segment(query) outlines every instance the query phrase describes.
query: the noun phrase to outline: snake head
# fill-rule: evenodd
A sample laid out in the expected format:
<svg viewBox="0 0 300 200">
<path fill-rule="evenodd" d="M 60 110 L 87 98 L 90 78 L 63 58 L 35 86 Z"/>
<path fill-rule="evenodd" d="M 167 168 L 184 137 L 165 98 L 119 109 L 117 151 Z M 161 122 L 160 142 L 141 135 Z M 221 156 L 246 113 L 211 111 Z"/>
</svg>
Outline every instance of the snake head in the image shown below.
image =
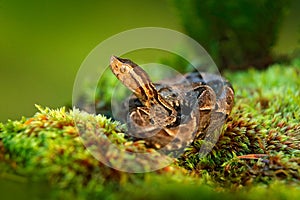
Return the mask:
<svg viewBox="0 0 300 200">
<path fill-rule="evenodd" d="M 111 70 L 113 73 L 121 82 L 124 85 L 134 93 L 141 100 L 146 98 L 146 94 L 148 89 L 148 85 L 152 83 L 147 73 L 140 67 L 135 63 L 128 59 L 118 58 L 120 57 L 115 56 L 111 56 L 110 62 L 110 66 Z"/>
<path fill-rule="evenodd" d="M 133 70 L 133 68 L 138 67 L 138 65 L 130 60 L 128 59 L 118 58 L 120 57 L 115 56 L 111 56 L 110 61 L 110 66 L 112 70 L 112 71 L 116 76 L 120 74 L 127 74 L 131 71 L 129 70 Z"/>
</svg>

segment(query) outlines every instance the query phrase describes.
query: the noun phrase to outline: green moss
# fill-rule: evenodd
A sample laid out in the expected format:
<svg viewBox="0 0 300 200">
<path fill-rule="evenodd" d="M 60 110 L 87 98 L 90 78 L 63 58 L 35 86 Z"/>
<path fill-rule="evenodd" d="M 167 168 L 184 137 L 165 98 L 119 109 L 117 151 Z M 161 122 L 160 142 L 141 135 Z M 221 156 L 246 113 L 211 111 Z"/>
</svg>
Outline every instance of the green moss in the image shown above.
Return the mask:
<svg viewBox="0 0 300 200">
<path fill-rule="evenodd" d="M 244 72 L 228 73 L 227 76 L 232 82 L 236 92 L 235 94 L 236 102 L 231 114 L 217 143 L 210 154 L 203 158 L 199 159 L 199 147 L 203 142 L 202 140 L 196 141 L 194 145 L 186 151 L 184 155 L 179 161 L 179 165 L 194 171 L 201 176 L 205 176 L 209 174 L 215 182 L 223 186 L 232 187 L 238 187 L 250 184 L 259 183 L 263 183 L 268 184 L 276 180 L 283 180 L 287 182 L 300 182 L 299 164 L 300 160 L 300 99 L 299 95 L 300 81 L 299 77 L 300 71 L 299 65 L 285 66 L 275 65 L 264 71 L 257 71 L 252 69 Z M 256 159 L 242 159 L 237 156 L 248 154 L 267 154 L 264 156 Z"/>
<path fill-rule="evenodd" d="M 63 195 L 101 195 L 106 193 L 106 188 L 111 188 L 108 190 L 115 190 L 123 184 L 127 183 L 133 183 L 144 179 L 145 174 L 135 174 L 122 172 L 111 168 L 94 158 L 82 143 L 82 139 L 88 138 L 88 143 L 103 147 L 106 140 L 98 140 L 98 137 L 106 137 L 114 144 L 129 151 L 146 151 L 153 154 L 153 162 L 159 162 L 158 158 L 159 154 L 153 150 L 146 148 L 142 142 L 128 142 L 124 137 L 122 127 L 118 122 L 114 122 L 101 115 L 95 116 L 77 110 L 66 112 L 64 108 L 53 110 L 36 106 L 40 110 L 31 118 L 23 118 L 18 121 L 9 121 L 5 124 L 1 124 L 0 129 L 0 153 L 1 165 L 4 165 L 5 172 L 1 172 L 0 178 L 8 179 L 10 181 L 27 183 L 32 182 L 41 182 L 45 185 L 51 185 L 54 191 L 63 192 Z M 127 163 L 135 157 L 125 155 L 118 155 L 114 161 L 121 165 Z M 183 173 L 183 169 L 174 170 L 177 168 L 167 167 L 155 172 L 164 174 L 173 173 Z M 136 164 L 141 168 L 147 168 L 147 162 L 145 165 L 143 160 L 136 160 Z M 78 129 L 83 128 L 89 129 L 83 135 L 79 135 Z M 107 158 L 114 156 L 114 152 L 106 151 Z"/>
<path fill-rule="evenodd" d="M 132 151 L 147 151 L 154 155 L 154 160 L 160 156 L 155 150 L 146 148 L 143 142 L 129 142 L 124 133 L 125 127 L 101 115 L 92 115 L 75 110 L 67 112 L 64 108 L 56 110 L 38 107 L 39 111 L 32 117 L 0 124 L 0 190 L 11 194 L 10 190 L 6 190 L 7 185 L 27 191 L 39 197 L 58 198 L 75 198 L 79 199 L 94 198 L 104 198 L 117 199 L 126 197 L 133 199 L 145 199 L 172 198 L 177 199 L 201 197 L 205 199 L 221 197 L 225 199 L 257 199 L 267 195 L 275 199 L 299 198 L 300 168 L 300 99 L 299 95 L 300 81 L 300 66 L 297 60 L 289 66 L 275 65 L 264 71 L 251 70 L 224 74 L 233 84 L 235 91 L 235 106 L 223 129 L 219 140 L 211 152 L 205 158 L 199 158 L 199 147 L 204 141 L 198 140 L 173 165 L 151 173 L 136 174 L 121 172 L 108 167 L 93 157 L 83 144 L 82 138 L 91 146 L 108 145 L 105 141 L 98 138 L 107 138 L 120 148 Z M 120 153 L 115 161 L 121 165 L 125 165 L 129 159 L 137 159 L 138 166 L 129 166 L 141 169 L 148 167 L 143 161 Z M 261 155 L 256 158 L 248 159 L 241 156 L 250 154 Z M 115 155 L 115 151 L 108 151 L 107 158 Z M 84 135 L 79 135 L 80 128 L 87 130 Z M 27 189 L 29 185 L 40 190 Z"/>
</svg>

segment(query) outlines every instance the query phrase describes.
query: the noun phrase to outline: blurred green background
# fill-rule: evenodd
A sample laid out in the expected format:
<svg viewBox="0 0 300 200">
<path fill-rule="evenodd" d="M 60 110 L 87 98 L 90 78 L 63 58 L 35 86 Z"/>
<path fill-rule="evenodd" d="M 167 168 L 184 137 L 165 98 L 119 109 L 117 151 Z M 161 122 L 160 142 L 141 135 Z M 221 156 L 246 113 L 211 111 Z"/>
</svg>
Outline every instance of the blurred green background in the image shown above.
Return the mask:
<svg viewBox="0 0 300 200">
<path fill-rule="evenodd" d="M 179 16 L 171 1 L 165 0 L 143 0 L 119 1 L 115 0 L 105 1 L 50 1 L 18 1 L 0 0 L 0 88 L 1 92 L 0 115 L 0 122 L 8 119 L 17 119 L 23 116 L 30 116 L 35 112 L 34 103 L 55 108 L 71 103 L 73 82 L 77 72 L 82 62 L 92 49 L 102 41 L 113 35 L 128 29 L 147 26 L 163 27 L 178 30 L 184 32 Z M 291 8 L 286 16 L 280 29 L 278 42 L 273 50 L 278 54 L 292 53 L 299 44 L 299 38 L 300 0 L 291 0 Z"/>
</svg>

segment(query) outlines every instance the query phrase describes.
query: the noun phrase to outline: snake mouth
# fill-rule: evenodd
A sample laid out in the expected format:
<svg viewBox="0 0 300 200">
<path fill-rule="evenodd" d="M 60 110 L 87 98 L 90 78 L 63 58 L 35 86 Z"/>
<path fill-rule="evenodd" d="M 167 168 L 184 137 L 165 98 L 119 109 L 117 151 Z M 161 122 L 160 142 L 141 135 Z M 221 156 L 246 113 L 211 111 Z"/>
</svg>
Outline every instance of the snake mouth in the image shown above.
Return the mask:
<svg viewBox="0 0 300 200">
<path fill-rule="evenodd" d="M 122 59 L 114 55 L 113 54 L 110 58 L 110 65 L 118 66 L 117 65 L 118 61 L 120 64 L 122 61 Z"/>
<path fill-rule="evenodd" d="M 114 73 L 114 75 L 116 70 L 113 69 L 118 69 L 119 67 L 118 63 L 120 63 L 120 61 L 118 57 L 113 55 L 110 57 L 110 67 L 113 73 Z"/>
</svg>

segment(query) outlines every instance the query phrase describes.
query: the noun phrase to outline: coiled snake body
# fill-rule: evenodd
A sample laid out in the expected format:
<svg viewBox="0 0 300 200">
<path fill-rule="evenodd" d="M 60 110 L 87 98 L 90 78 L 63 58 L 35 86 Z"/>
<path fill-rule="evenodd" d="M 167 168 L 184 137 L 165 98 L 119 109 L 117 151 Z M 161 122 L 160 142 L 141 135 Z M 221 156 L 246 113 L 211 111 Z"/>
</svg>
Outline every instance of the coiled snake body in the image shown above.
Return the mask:
<svg viewBox="0 0 300 200">
<path fill-rule="evenodd" d="M 128 111 L 126 114 L 129 132 L 137 138 L 145 139 L 147 145 L 157 149 L 164 148 L 168 150 L 174 150 L 183 148 L 190 144 L 196 139 L 212 133 L 222 127 L 223 123 L 231 111 L 234 100 L 234 92 L 230 83 L 220 76 L 212 74 L 195 72 L 186 74 L 179 78 L 170 79 L 163 83 L 155 84 L 151 81 L 147 73 L 140 67 L 129 59 L 124 59 L 112 56 L 110 62 L 110 67 L 115 76 L 129 89 L 133 92 L 133 93 L 126 105 Z"/>
</svg>

